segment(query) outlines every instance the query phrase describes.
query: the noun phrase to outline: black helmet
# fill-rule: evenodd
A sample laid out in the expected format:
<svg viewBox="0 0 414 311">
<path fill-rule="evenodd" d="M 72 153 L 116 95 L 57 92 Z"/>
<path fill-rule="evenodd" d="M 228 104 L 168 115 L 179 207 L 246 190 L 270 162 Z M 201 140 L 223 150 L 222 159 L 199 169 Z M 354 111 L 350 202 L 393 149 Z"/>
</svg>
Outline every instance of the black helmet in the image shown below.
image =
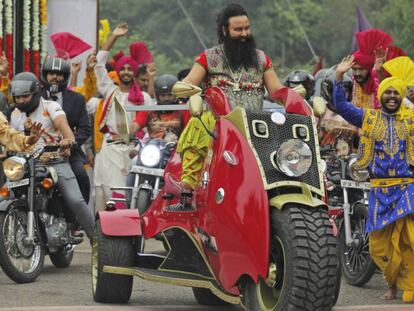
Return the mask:
<svg viewBox="0 0 414 311">
<path fill-rule="evenodd" d="M 53 94 L 54 93 L 62 92 L 67 87 L 69 79 L 70 73 L 70 63 L 66 60 L 62 58 L 54 57 L 47 57 L 42 67 L 41 74 L 42 82 L 46 90 Z M 52 72 L 61 73 L 65 76 L 63 82 L 57 83 L 49 83 L 47 80 L 47 74 Z"/>
<path fill-rule="evenodd" d="M 160 100 L 159 95 L 162 94 L 172 94 L 172 89 L 174 85 L 178 80 L 174 75 L 168 74 L 164 74 L 155 80 L 154 85 L 154 90 L 157 101 L 160 105 Z M 176 104 L 176 101 L 169 103 L 161 103 L 164 104 Z"/>
<path fill-rule="evenodd" d="M 336 75 L 335 70 L 336 67 L 332 67 L 330 70 L 325 73 L 325 77 L 321 78 L 323 79 L 321 83 L 321 95 L 327 102 L 327 104 L 328 108 L 335 112 L 337 112 L 336 111 L 333 105 L 333 86 L 335 79 Z M 352 100 L 352 96 L 353 84 L 352 78 L 347 72 L 343 77 L 343 84 L 345 88 L 348 92 L 347 101 L 351 101 Z"/>
<path fill-rule="evenodd" d="M 285 80 L 284 85 L 290 88 L 293 88 L 299 85 L 302 85 L 306 90 L 307 94 L 305 99 L 308 100 L 313 94 L 314 93 L 315 81 L 314 77 L 308 72 L 303 70 L 296 70 L 288 74 Z"/>
<path fill-rule="evenodd" d="M 13 98 L 15 105 L 19 110 L 28 114 L 34 111 L 38 107 L 40 100 L 40 84 L 38 79 L 33 73 L 29 72 L 21 72 L 23 73 L 16 74 L 13 78 L 11 82 L 11 94 Z M 21 96 L 30 95 L 30 94 L 34 95 L 29 103 L 21 104 L 17 104 L 15 101 L 15 96 Z"/>
</svg>

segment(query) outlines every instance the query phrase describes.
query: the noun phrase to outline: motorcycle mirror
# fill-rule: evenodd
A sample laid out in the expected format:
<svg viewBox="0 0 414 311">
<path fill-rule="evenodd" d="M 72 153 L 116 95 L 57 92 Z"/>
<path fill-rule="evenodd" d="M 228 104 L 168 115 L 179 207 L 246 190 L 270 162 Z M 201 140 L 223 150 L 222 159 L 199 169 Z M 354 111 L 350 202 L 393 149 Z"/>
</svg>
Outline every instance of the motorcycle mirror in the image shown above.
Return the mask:
<svg viewBox="0 0 414 311">
<path fill-rule="evenodd" d="M 197 86 L 193 85 L 181 81 L 177 81 L 174 85 L 172 89 L 172 93 L 178 98 L 185 97 L 190 97 L 197 94 L 201 94 L 202 90 L 202 89 Z"/>
<path fill-rule="evenodd" d="M 314 96 L 312 100 L 313 100 L 313 107 L 314 115 L 317 117 L 322 117 L 325 115 L 326 111 L 326 107 L 327 105 L 325 99 L 322 99 L 324 98 L 318 96 Z"/>
<path fill-rule="evenodd" d="M 197 94 L 191 96 L 188 103 L 191 116 L 196 117 L 201 117 L 201 116 L 203 113 L 204 109 L 203 104 L 203 100 L 199 94 Z"/>
<path fill-rule="evenodd" d="M 291 88 L 303 98 L 305 98 L 307 94 L 307 92 L 305 88 L 301 84 L 293 88 Z"/>
</svg>

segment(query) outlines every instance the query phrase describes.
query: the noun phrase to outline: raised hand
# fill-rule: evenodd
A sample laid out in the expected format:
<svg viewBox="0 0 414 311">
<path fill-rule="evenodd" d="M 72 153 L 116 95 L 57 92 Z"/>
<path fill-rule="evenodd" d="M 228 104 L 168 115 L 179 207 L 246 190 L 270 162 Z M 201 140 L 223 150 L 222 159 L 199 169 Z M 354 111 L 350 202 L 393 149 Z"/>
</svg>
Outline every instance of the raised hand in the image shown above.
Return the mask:
<svg viewBox="0 0 414 311">
<path fill-rule="evenodd" d="M 97 62 L 96 56 L 96 52 L 91 53 L 89 56 L 88 56 L 86 61 L 87 69 L 88 70 L 93 70 Z"/>
<path fill-rule="evenodd" d="M 81 69 L 81 61 L 77 61 L 79 62 L 73 62 L 71 66 L 71 74 L 73 74 L 77 75 Z"/>
<path fill-rule="evenodd" d="M 156 73 L 155 63 L 149 63 L 146 68 L 147 73 L 149 76 L 154 77 Z"/>
<path fill-rule="evenodd" d="M 27 142 L 30 145 L 32 145 L 36 143 L 44 132 L 44 128 L 43 130 L 42 125 L 40 122 L 36 122 L 31 126 L 30 135 Z"/>
<path fill-rule="evenodd" d="M 382 70 L 382 67 L 386 60 L 386 56 L 388 52 L 388 49 L 385 49 L 381 46 L 374 50 L 375 58 L 375 63 L 374 68 L 377 72 L 378 71 Z"/>
<path fill-rule="evenodd" d="M 342 60 L 338 65 L 336 69 L 336 80 L 338 81 L 342 81 L 343 77 L 344 74 L 349 70 L 350 70 L 355 63 L 354 61 L 354 57 L 351 55 L 347 55 L 347 56 L 342 59 Z"/>
<path fill-rule="evenodd" d="M 128 31 L 128 24 L 124 22 L 124 23 L 119 24 L 113 31 L 112 34 L 113 36 L 118 37 L 124 36 Z"/>
</svg>

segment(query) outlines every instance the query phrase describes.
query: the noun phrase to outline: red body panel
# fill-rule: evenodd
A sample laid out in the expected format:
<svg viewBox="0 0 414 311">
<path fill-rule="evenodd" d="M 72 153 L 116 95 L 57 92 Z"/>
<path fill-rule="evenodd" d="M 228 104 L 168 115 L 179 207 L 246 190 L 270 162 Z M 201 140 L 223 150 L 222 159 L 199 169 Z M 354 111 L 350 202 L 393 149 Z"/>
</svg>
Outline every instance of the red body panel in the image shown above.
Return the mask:
<svg viewBox="0 0 414 311">
<path fill-rule="evenodd" d="M 251 148 L 235 126 L 225 119 L 221 119 L 217 123 L 216 128 L 218 137 L 214 143 L 212 158 L 208 162 L 206 168 L 210 175 L 206 189 L 199 188 L 194 192 L 193 205 L 197 208 L 192 212 L 169 212 L 164 209 L 169 205 L 176 203 L 176 199 L 169 201 L 162 198 L 163 192 L 155 199 L 146 213 L 142 216 L 144 237 L 150 238 L 170 227 L 179 227 L 184 230 L 192 233 L 194 238 L 202 244 L 196 230 L 200 228 L 214 239 L 218 249 L 216 253 L 204 247 L 205 255 L 217 279 L 223 288 L 230 294 L 239 295 L 239 290 L 236 283 L 242 275 L 247 274 L 256 280 L 259 275 L 265 278 L 268 270 L 269 238 L 269 211 L 267 194 L 264 189 L 259 169 Z M 182 167 L 177 154 L 166 168 L 166 172 L 179 176 Z M 238 158 L 238 163 L 235 167 L 224 161 L 222 153 L 226 150 L 230 151 Z M 225 192 L 225 199 L 221 204 L 217 204 L 215 200 L 216 193 L 219 188 L 223 188 Z"/>
<path fill-rule="evenodd" d="M 234 125 L 222 118 L 217 124 L 216 129 L 218 134 L 218 138 L 214 145 L 212 162 L 209 169 L 210 175 L 210 181 L 207 187 L 207 191 L 198 191 L 196 199 L 199 213 L 199 226 L 215 238 L 218 251 L 217 255 L 206 248 L 206 255 L 215 274 L 224 289 L 233 294 L 238 294 L 237 282 L 243 274 L 250 275 L 254 281 L 260 275 L 266 278 L 268 269 L 270 224 L 268 199 L 257 164 L 254 154 L 245 139 Z M 222 157 L 225 150 L 232 152 L 238 160 L 238 164 L 233 166 L 226 162 Z M 223 201 L 220 205 L 216 201 L 216 193 L 219 188 L 225 189 L 225 196 Z"/>
<path fill-rule="evenodd" d="M 211 110 L 216 117 L 226 115 L 231 112 L 231 107 L 228 101 L 226 96 L 220 88 L 216 87 L 211 87 L 207 89 L 206 89 L 204 93 L 206 101 L 208 102 Z"/>
<path fill-rule="evenodd" d="M 306 104 L 301 96 L 293 90 L 286 87 L 284 87 L 271 94 L 272 99 L 284 103 L 285 111 L 287 113 L 299 114 L 308 116 L 312 115 L 311 108 Z"/>
<path fill-rule="evenodd" d="M 114 211 L 99 211 L 98 216 L 101 222 L 101 226 L 103 234 L 110 236 L 137 236 L 142 235 L 142 229 L 140 223 L 140 216 L 138 210 L 124 209 L 118 209 Z"/>
</svg>

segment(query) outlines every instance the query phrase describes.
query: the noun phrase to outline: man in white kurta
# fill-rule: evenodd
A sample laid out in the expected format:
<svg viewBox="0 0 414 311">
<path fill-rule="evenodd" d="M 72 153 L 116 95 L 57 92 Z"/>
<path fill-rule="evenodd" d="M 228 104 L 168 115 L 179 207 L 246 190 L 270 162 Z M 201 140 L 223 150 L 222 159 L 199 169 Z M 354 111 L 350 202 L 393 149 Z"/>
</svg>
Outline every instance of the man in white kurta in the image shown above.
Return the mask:
<svg viewBox="0 0 414 311">
<path fill-rule="evenodd" d="M 94 173 L 95 197 L 95 210 L 99 210 L 104 208 L 106 202 L 113 196 L 118 197 L 122 196 L 109 190 L 112 187 L 122 187 L 126 185 L 126 178 L 131 160 L 128 155 L 130 148 L 122 139 L 125 133 L 120 133 L 121 123 L 126 122 L 129 126 L 135 117 L 135 112 L 126 112 L 126 117 L 121 115 L 116 107 L 119 103 L 121 106 L 141 104 L 148 105 L 152 104 L 151 97 L 146 93 L 140 91 L 138 86 L 135 81 L 136 70 L 138 66 L 132 58 L 128 57 L 122 57 L 117 63 L 116 70 L 120 78 L 120 85 L 115 85 L 113 81 L 108 77 L 105 65 L 107 61 L 109 52 L 106 50 L 98 51 L 97 58 L 97 62 L 95 69 L 97 80 L 98 93 L 104 97 L 104 110 L 100 122 L 101 131 L 105 133 L 101 149 L 95 158 Z"/>
</svg>

